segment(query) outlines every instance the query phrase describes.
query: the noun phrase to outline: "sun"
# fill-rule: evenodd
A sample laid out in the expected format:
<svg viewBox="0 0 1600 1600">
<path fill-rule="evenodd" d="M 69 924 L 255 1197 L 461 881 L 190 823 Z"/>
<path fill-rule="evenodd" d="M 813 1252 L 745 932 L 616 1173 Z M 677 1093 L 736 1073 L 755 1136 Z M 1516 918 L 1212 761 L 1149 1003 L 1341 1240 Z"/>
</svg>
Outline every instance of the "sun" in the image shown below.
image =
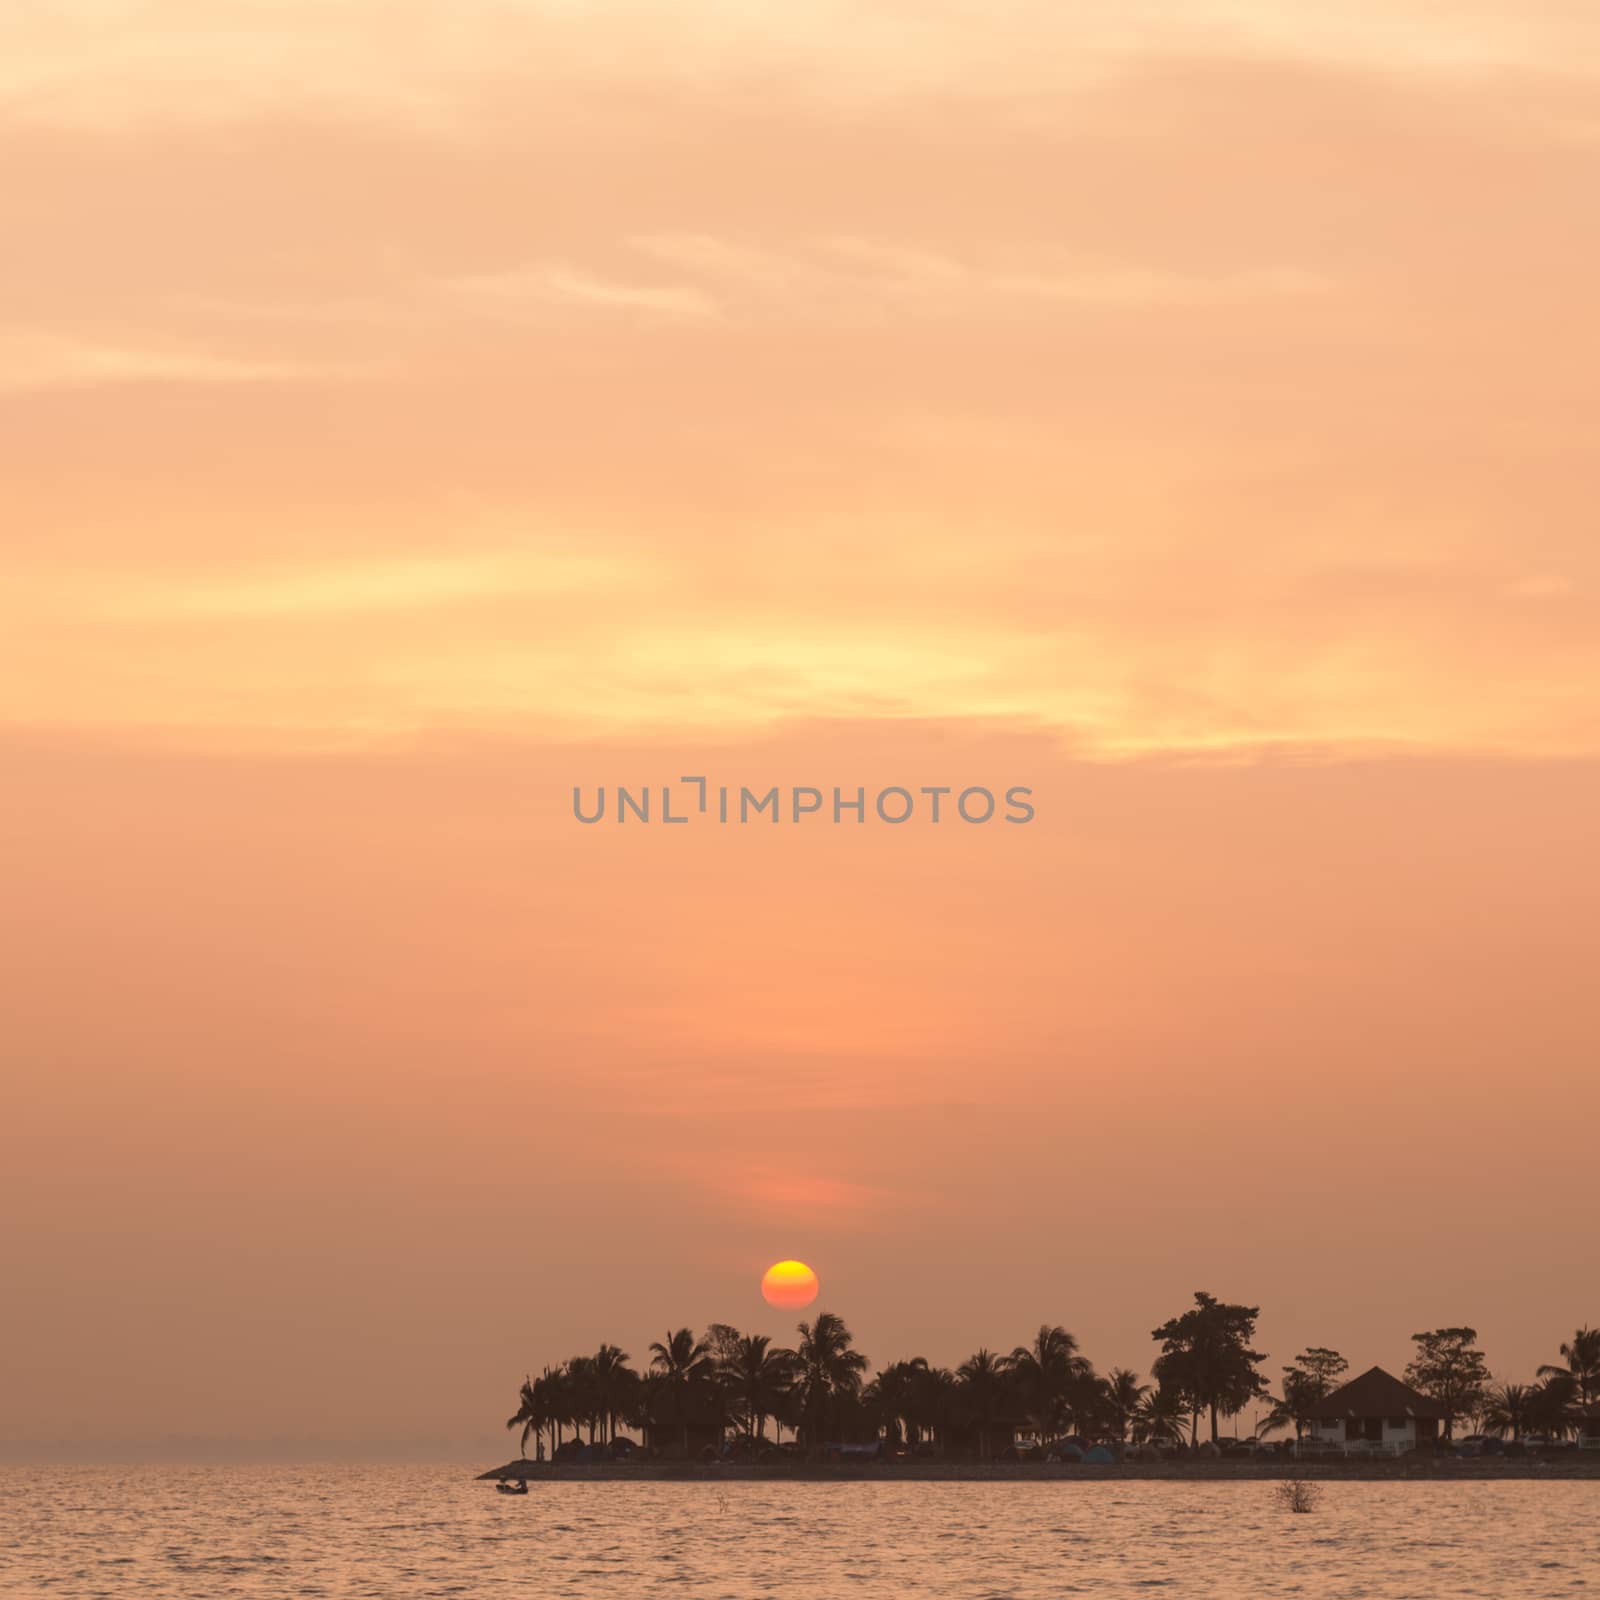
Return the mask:
<svg viewBox="0 0 1600 1600">
<path fill-rule="evenodd" d="M 796 1260 L 782 1260 L 768 1268 L 761 1281 L 761 1292 L 765 1300 L 773 1306 L 788 1309 L 798 1309 L 810 1305 L 819 1293 L 819 1281 L 817 1275 L 809 1265 Z"/>
</svg>

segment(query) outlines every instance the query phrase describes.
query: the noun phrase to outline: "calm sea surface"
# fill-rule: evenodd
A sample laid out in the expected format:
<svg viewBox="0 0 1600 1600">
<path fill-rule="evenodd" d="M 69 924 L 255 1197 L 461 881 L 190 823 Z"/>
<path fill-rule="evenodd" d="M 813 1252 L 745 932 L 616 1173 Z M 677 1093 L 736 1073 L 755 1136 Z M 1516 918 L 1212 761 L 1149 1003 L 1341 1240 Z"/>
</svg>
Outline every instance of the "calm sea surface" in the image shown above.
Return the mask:
<svg viewBox="0 0 1600 1600">
<path fill-rule="evenodd" d="M 613 1483 L 536 1485 L 527 1498 L 502 1497 L 462 1469 L 388 1468 L 0 1469 L 0 1595 L 30 1597 L 156 1596 L 195 1600 L 226 1596 L 518 1597 L 783 1596 L 796 1600 L 891 1597 L 1203 1596 L 1414 1597 L 1600 1595 L 1600 1483 L 1330 1483 L 1310 1516 L 1281 1510 L 1270 1482 L 845 1483 Z"/>
</svg>

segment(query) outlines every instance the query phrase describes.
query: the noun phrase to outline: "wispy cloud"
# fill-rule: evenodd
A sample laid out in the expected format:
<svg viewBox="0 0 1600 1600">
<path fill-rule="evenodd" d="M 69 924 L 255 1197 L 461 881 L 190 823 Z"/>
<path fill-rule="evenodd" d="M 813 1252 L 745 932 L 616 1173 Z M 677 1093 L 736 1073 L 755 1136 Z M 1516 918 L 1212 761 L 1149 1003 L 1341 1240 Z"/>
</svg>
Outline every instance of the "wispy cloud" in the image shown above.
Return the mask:
<svg viewBox="0 0 1600 1600">
<path fill-rule="evenodd" d="M 612 278 L 561 263 L 449 279 L 441 288 L 462 308 L 467 306 L 481 313 L 511 318 L 585 309 L 672 322 L 715 321 L 720 311 L 712 295 L 695 286 L 633 282 Z"/>
<path fill-rule="evenodd" d="M 650 564 L 636 553 L 625 560 L 572 544 L 544 549 L 495 550 L 431 556 L 380 556 L 369 559 L 269 566 L 244 563 L 225 569 L 186 569 L 157 574 L 138 571 L 102 571 L 93 576 L 14 573 L 13 598 L 32 613 L 101 621 L 166 622 L 217 620 L 275 622 L 441 610 L 486 600 L 567 597 L 621 592 L 650 582 Z"/>
<path fill-rule="evenodd" d="M 760 83 L 766 92 L 827 103 L 959 90 L 965 97 L 1048 94 L 1142 55 L 1254 55 L 1436 73 L 1523 66 L 1571 72 L 1600 59 L 1594 10 L 1556 0 L 1491 0 L 1443 20 L 1429 0 L 1356 0 L 1334 9 L 1317 0 L 1134 0 L 1114 8 L 1086 0 L 998 0 L 983 8 L 918 0 L 829 0 L 757 14 L 739 0 L 685 0 L 669 8 L 621 0 L 353 0 L 249 0 L 220 7 L 211 0 L 54 0 L 47 6 L 10 6 L 0 16 L 0 107 L 13 119 L 83 126 L 246 119 L 312 107 L 344 117 L 456 132 L 487 96 L 512 89 L 506 63 L 534 63 L 532 78 L 544 86 L 652 81 L 701 88 Z"/>
<path fill-rule="evenodd" d="M 0 331 L 0 394 L 144 384 L 228 385 L 290 382 L 356 376 L 359 369 L 306 361 L 285 361 L 174 344 L 108 340 L 62 335 Z"/>
<path fill-rule="evenodd" d="M 1180 273 L 1129 263 L 1083 261 L 1033 252 L 1028 261 L 977 261 L 863 237 L 832 237 L 775 247 L 701 234 L 662 234 L 637 237 L 632 243 L 641 253 L 756 299 L 825 311 L 872 305 L 886 312 L 945 314 L 955 311 L 977 312 L 1009 302 L 1062 302 L 1097 306 L 1193 305 L 1325 292 L 1332 284 L 1325 275 L 1291 268 L 1248 268 L 1212 274 Z"/>
</svg>

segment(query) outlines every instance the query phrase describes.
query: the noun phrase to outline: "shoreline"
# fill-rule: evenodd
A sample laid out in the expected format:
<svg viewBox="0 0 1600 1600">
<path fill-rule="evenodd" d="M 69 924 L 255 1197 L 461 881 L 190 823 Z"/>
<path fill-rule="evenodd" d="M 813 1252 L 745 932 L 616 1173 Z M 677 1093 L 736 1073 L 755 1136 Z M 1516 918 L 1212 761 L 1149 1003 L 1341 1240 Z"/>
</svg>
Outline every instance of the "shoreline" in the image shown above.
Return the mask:
<svg viewBox="0 0 1600 1600">
<path fill-rule="evenodd" d="M 897 1464 L 849 1463 L 716 1464 L 677 1462 L 579 1464 L 513 1461 L 477 1475 L 476 1482 L 524 1479 L 534 1482 L 1043 1482 L 1169 1481 L 1180 1482 L 1254 1482 L 1296 1478 L 1336 1481 L 1445 1481 L 1600 1480 L 1600 1459 L 1513 1459 L 1483 1457 L 1332 1461 L 1253 1461 L 1135 1462 L 1100 1465 L 1031 1463 L 925 1462 Z"/>
</svg>

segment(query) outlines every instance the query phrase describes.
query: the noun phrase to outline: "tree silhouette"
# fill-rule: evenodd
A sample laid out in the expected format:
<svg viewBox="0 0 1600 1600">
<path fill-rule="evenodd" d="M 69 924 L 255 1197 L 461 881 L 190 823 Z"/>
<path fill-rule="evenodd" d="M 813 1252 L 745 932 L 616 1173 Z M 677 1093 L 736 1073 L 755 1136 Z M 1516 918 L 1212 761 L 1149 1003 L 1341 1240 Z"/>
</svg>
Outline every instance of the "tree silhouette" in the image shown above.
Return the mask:
<svg viewBox="0 0 1600 1600">
<path fill-rule="evenodd" d="M 801 1337 L 796 1351 L 806 1446 L 814 1451 L 821 1442 L 822 1429 L 831 1412 L 836 1415 L 838 1399 L 860 1394 L 863 1374 L 868 1365 L 866 1357 L 852 1348 L 852 1335 L 840 1316 L 825 1311 L 811 1324 L 802 1321 L 797 1327 Z"/>
<path fill-rule="evenodd" d="M 716 1365 L 716 1375 L 736 1410 L 744 1419 L 747 1438 L 752 1446 L 764 1436 L 764 1421 L 767 1416 L 776 1416 L 795 1379 L 795 1358 L 792 1352 L 772 1349 L 768 1335 L 736 1335 L 731 1344 L 723 1344 L 723 1354 Z"/>
<path fill-rule="evenodd" d="M 1269 1415 L 1260 1431 L 1264 1434 L 1293 1424 L 1297 1440 L 1303 1437 L 1316 1405 L 1337 1387 L 1339 1379 L 1348 1368 L 1348 1362 L 1337 1351 L 1324 1347 L 1311 1347 L 1297 1356 L 1291 1364 L 1284 1367 L 1283 1393 L 1281 1398 L 1275 1398 Z"/>
<path fill-rule="evenodd" d="M 1127 1368 L 1113 1368 L 1101 1382 L 1101 1412 L 1105 1421 L 1105 1430 L 1119 1440 L 1125 1440 L 1134 1418 L 1149 1391 L 1149 1387 L 1140 1382 L 1136 1373 Z"/>
<path fill-rule="evenodd" d="M 1437 1401 L 1445 1411 L 1445 1439 L 1452 1439 L 1454 1422 L 1459 1417 L 1471 1415 L 1480 1403 L 1489 1376 L 1484 1356 L 1476 1347 L 1477 1332 L 1468 1326 L 1444 1328 L 1412 1335 L 1418 1352 L 1406 1369 L 1405 1378 L 1413 1387 Z"/>
<path fill-rule="evenodd" d="M 1209 1407 L 1214 1440 L 1219 1416 L 1235 1413 L 1266 1390 L 1257 1368 L 1265 1358 L 1249 1348 L 1258 1311 L 1197 1292 L 1194 1306 L 1153 1331 L 1162 1347 L 1152 1369 L 1153 1389 L 1128 1368 L 1114 1367 L 1102 1378 L 1061 1325 L 1041 1324 L 1031 1341 L 1003 1357 L 981 1347 L 952 1371 L 917 1355 L 890 1363 L 867 1385 L 868 1364 L 841 1318 L 830 1312 L 798 1325 L 798 1348 L 777 1348 L 766 1335 L 746 1335 L 728 1324 L 713 1324 L 701 1339 L 683 1327 L 650 1344 L 649 1376 L 641 1377 L 622 1348 L 609 1342 L 523 1380 L 507 1428 L 518 1432 L 522 1458 L 533 1439 L 553 1457 L 564 1448 L 564 1433 L 593 1442 L 615 1442 L 619 1422 L 650 1421 L 671 1433 L 680 1424 L 686 1456 L 692 1426 L 734 1423 L 754 1451 L 770 1417 L 780 1441 L 787 1426 L 814 1454 L 827 1439 L 902 1438 L 911 1446 L 932 1441 L 940 1453 L 967 1448 L 987 1460 L 996 1431 L 1027 1419 L 1048 1439 L 1071 1427 L 1086 1440 L 1170 1447 L 1198 1434 L 1199 1415 Z M 1446 1414 L 1444 1438 L 1452 1438 L 1455 1421 L 1481 1412 L 1487 1428 L 1515 1438 L 1568 1435 L 1600 1390 L 1600 1331 L 1584 1325 L 1560 1348 L 1563 1364 L 1540 1366 L 1537 1382 L 1491 1384 L 1471 1327 L 1449 1327 L 1413 1335 L 1417 1354 L 1405 1370 L 1405 1381 L 1439 1401 Z M 1315 1345 L 1283 1367 L 1283 1388 L 1263 1431 L 1293 1423 L 1300 1435 L 1315 1405 L 1342 1382 L 1348 1364 L 1338 1351 Z"/>
<path fill-rule="evenodd" d="M 1017 1392 L 1029 1418 L 1043 1439 L 1055 1438 L 1061 1432 L 1068 1395 L 1074 1381 L 1093 1373 L 1090 1364 L 1078 1354 L 1077 1339 L 1061 1325 L 1041 1324 L 1031 1344 L 1016 1347 L 1004 1363 L 1016 1381 Z"/>
<path fill-rule="evenodd" d="M 1176 1390 L 1156 1389 L 1147 1392 L 1136 1406 L 1131 1423 L 1132 1437 L 1135 1443 L 1162 1446 L 1180 1443 L 1188 1405 L 1185 1397 Z"/>
<path fill-rule="evenodd" d="M 630 1357 L 616 1345 L 602 1344 L 589 1363 L 594 1399 L 601 1424 L 602 1438 L 608 1441 L 615 1437 L 616 1420 L 631 1410 L 636 1402 L 640 1382 L 639 1375 L 628 1365 Z"/>
<path fill-rule="evenodd" d="M 529 1378 L 524 1380 L 519 1395 L 519 1408 L 506 1422 L 507 1429 L 522 1428 L 519 1444 L 519 1455 L 526 1460 L 526 1447 L 529 1435 L 542 1429 L 545 1420 L 541 1403 L 534 1381 Z"/>
<path fill-rule="evenodd" d="M 1558 1347 L 1564 1365 L 1540 1365 L 1536 1374 L 1540 1379 L 1563 1378 L 1570 1382 L 1580 1405 L 1586 1407 L 1600 1395 L 1600 1330 L 1585 1326 L 1578 1329 L 1570 1341 Z"/>
<path fill-rule="evenodd" d="M 1530 1386 L 1514 1383 L 1506 1383 L 1486 1390 L 1483 1401 L 1483 1419 L 1486 1431 L 1502 1437 L 1509 1432 L 1514 1441 L 1520 1439 L 1527 1425 L 1534 1392 Z"/>
<path fill-rule="evenodd" d="M 986 1348 L 979 1347 L 957 1370 L 957 1378 L 961 1386 L 962 1403 L 976 1428 L 980 1459 L 987 1459 L 989 1435 L 1000 1416 L 1008 1388 L 1008 1374 L 1005 1358 L 996 1357 Z"/>
<path fill-rule="evenodd" d="M 866 1388 L 864 1397 L 880 1418 L 888 1436 L 902 1438 L 908 1446 L 915 1444 L 917 1400 L 913 1391 L 918 1368 L 925 1372 L 928 1365 L 923 1357 L 908 1361 L 896 1361 L 886 1366 Z"/>
<path fill-rule="evenodd" d="M 1212 1443 L 1217 1441 L 1219 1413 L 1235 1414 L 1252 1399 L 1267 1394 L 1266 1384 L 1256 1368 L 1267 1358 L 1249 1348 L 1260 1308 L 1222 1303 L 1206 1292 L 1195 1292 L 1195 1307 L 1155 1329 L 1151 1336 L 1163 1344 L 1163 1353 L 1156 1363 L 1157 1376 L 1164 1388 L 1174 1388 L 1186 1397 L 1195 1411 L 1209 1409 Z"/>
<path fill-rule="evenodd" d="M 1570 1370 L 1541 1368 L 1542 1378 L 1529 1388 L 1526 1404 L 1526 1426 L 1554 1438 L 1564 1437 L 1578 1426 L 1585 1408 L 1578 1401 L 1579 1390 Z"/>
<path fill-rule="evenodd" d="M 665 1341 L 651 1343 L 651 1369 L 658 1381 L 658 1391 L 670 1396 L 682 1426 L 683 1450 L 686 1458 L 689 1451 L 688 1401 L 692 1390 L 709 1379 L 713 1367 L 708 1346 L 695 1337 L 689 1328 L 669 1331 Z"/>
</svg>

